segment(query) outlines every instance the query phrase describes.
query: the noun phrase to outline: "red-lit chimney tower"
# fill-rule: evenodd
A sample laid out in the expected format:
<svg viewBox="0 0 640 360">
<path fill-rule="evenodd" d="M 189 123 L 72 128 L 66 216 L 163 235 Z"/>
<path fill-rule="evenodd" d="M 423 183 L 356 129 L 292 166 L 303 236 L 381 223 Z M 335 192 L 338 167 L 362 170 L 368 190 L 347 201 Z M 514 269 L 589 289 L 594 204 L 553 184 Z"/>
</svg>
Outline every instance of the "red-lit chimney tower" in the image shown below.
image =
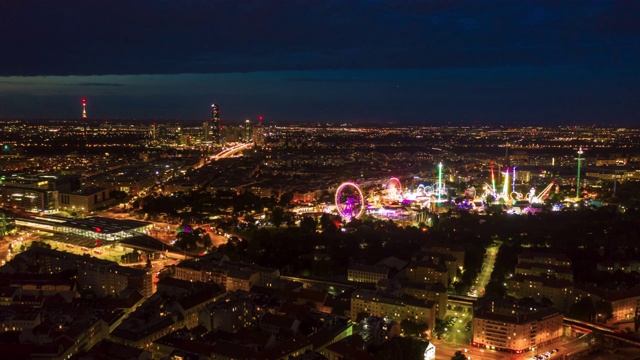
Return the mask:
<svg viewBox="0 0 640 360">
<path fill-rule="evenodd" d="M 86 99 L 83 98 L 82 101 L 82 117 L 83 119 L 87 119 L 86 104 Z"/>
</svg>

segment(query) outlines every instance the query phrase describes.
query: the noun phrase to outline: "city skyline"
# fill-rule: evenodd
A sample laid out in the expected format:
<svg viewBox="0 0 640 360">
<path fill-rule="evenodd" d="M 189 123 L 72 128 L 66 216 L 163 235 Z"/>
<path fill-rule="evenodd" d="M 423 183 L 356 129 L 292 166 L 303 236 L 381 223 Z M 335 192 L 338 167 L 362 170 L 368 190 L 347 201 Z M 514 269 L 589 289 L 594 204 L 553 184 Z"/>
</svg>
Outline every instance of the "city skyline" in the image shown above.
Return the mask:
<svg viewBox="0 0 640 360">
<path fill-rule="evenodd" d="M 634 19 L 640 9 L 635 2 L 503 2 L 499 1 L 414 4 L 391 1 L 332 2 L 309 3 L 292 1 L 235 3 L 220 1 L 108 3 L 71 1 L 53 4 L 22 2 L 12 2 L 0 16 L 5 55 L 0 61 L 0 115 L 1 119 L 81 118 L 81 100 L 86 97 L 88 119 L 207 120 L 209 103 L 221 104 L 223 121 L 240 122 L 263 115 L 266 121 L 291 122 L 310 121 L 452 124 L 608 125 L 639 126 L 640 105 L 633 101 L 639 91 L 640 29 Z"/>
</svg>

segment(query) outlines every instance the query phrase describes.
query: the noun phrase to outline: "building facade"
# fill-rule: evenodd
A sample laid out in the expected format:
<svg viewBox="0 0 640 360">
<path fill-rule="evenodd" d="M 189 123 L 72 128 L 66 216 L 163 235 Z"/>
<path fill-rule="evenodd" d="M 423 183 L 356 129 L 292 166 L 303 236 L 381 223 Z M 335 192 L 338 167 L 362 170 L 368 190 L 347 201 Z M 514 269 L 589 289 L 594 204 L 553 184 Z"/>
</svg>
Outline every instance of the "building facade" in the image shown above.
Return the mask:
<svg viewBox="0 0 640 360">
<path fill-rule="evenodd" d="M 500 307 L 493 302 L 487 307 L 479 308 L 474 311 L 473 330 L 474 328 L 473 346 L 517 353 L 523 353 L 561 340 L 562 336 L 563 322 L 563 315 L 553 308 L 530 308 L 524 309 L 511 306 Z"/>
<path fill-rule="evenodd" d="M 91 212 L 111 205 L 115 203 L 115 199 L 111 198 L 109 189 L 101 187 L 91 187 L 71 193 L 59 193 L 59 205 L 61 209 L 76 211 Z"/>
<path fill-rule="evenodd" d="M 382 279 L 387 279 L 388 275 L 388 269 L 383 266 L 374 266 L 359 264 L 354 264 L 348 268 L 348 281 L 356 282 L 371 283 L 376 283 Z"/>
<path fill-rule="evenodd" d="M 355 321 L 360 313 L 365 313 L 372 316 L 391 319 L 400 322 L 404 319 L 427 324 L 429 329 L 433 329 L 435 325 L 436 313 L 436 306 L 434 302 L 419 299 L 397 298 L 372 291 L 362 290 L 355 290 L 351 297 L 350 318 Z"/>
</svg>

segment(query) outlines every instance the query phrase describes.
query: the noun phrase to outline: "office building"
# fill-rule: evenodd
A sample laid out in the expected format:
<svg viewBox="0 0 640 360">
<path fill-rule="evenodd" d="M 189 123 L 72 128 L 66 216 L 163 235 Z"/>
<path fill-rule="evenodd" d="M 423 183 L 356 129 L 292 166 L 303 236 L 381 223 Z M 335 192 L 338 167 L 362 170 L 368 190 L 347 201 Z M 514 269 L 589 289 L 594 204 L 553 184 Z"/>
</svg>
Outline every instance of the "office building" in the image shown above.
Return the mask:
<svg viewBox="0 0 640 360">
<path fill-rule="evenodd" d="M 211 133 L 210 139 L 214 145 L 222 145 L 221 136 L 220 112 L 219 108 L 217 104 L 211 104 Z"/>
<path fill-rule="evenodd" d="M 251 129 L 252 129 L 250 120 L 248 118 L 246 121 L 245 119 L 244 130 L 244 141 L 248 142 L 252 137 L 252 133 Z"/>
</svg>

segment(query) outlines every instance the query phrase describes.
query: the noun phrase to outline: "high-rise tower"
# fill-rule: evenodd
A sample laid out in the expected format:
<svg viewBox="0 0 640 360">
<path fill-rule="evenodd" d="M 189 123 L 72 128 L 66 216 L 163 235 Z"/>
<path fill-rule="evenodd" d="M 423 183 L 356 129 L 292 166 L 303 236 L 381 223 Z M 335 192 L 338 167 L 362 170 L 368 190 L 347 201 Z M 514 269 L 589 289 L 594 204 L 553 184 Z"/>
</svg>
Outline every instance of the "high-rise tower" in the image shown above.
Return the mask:
<svg viewBox="0 0 640 360">
<path fill-rule="evenodd" d="M 202 136 L 202 140 L 203 142 L 207 142 L 210 141 L 210 136 L 211 128 L 210 121 L 204 121 L 204 123 L 202 125 L 202 129 L 203 133 Z"/>
<path fill-rule="evenodd" d="M 220 118 L 220 114 L 219 109 L 217 104 L 211 104 L 211 126 L 212 134 L 211 139 L 214 144 L 219 145 L 221 144 L 221 139 Z"/>
<path fill-rule="evenodd" d="M 84 97 L 82 100 L 82 127 L 83 131 L 82 135 L 83 137 L 85 150 L 89 147 L 88 144 L 88 139 L 87 134 L 88 130 L 87 117 L 86 104 L 86 100 Z"/>
<path fill-rule="evenodd" d="M 158 125 L 155 121 L 151 126 L 151 133 L 152 139 L 153 141 L 157 141 L 159 136 L 158 135 Z"/>
<path fill-rule="evenodd" d="M 578 163 L 576 181 L 576 199 L 580 199 L 580 180 L 581 166 L 581 162 L 585 159 L 580 156 L 584 153 L 582 147 L 579 147 L 578 152 L 578 158 L 576 159 Z"/>
<path fill-rule="evenodd" d="M 253 132 L 253 138 L 254 142 L 257 147 L 263 147 L 265 144 L 265 130 L 263 126 L 263 117 L 261 114 L 258 118 L 258 123 L 256 127 L 254 127 Z"/>
<path fill-rule="evenodd" d="M 244 137 L 244 141 L 248 142 L 251 138 L 252 137 L 251 126 L 251 122 L 248 118 L 246 121 L 245 119 Z"/>
</svg>

